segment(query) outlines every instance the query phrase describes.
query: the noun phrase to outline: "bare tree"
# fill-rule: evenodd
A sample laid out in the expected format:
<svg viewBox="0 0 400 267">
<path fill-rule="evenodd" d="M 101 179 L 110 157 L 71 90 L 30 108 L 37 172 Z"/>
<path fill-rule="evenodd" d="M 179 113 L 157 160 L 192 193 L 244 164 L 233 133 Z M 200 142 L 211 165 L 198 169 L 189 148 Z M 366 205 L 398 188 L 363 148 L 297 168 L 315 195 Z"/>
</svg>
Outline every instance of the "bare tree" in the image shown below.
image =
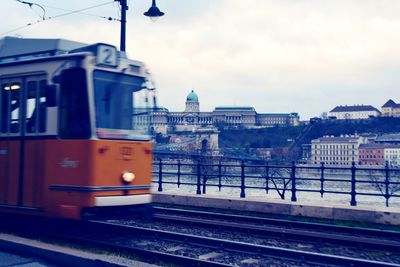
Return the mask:
<svg viewBox="0 0 400 267">
<path fill-rule="evenodd" d="M 389 199 L 394 195 L 400 191 L 400 169 L 396 170 L 390 169 L 386 165 L 385 169 L 379 170 L 372 170 L 368 172 L 367 176 L 370 181 L 372 181 L 372 185 L 375 189 L 379 191 L 381 195 L 385 197 L 386 201 L 386 207 L 389 207 Z"/>
<path fill-rule="evenodd" d="M 266 167 L 265 170 L 264 176 L 266 180 L 266 188 L 272 189 L 268 186 L 271 181 L 273 187 L 271 188 L 276 190 L 281 199 L 285 199 L 285 195 L 288 190 L 290 189 L 289 186 L 292 180 L 291 177 L 291 168 L 289 167 Z"/>
</svg>

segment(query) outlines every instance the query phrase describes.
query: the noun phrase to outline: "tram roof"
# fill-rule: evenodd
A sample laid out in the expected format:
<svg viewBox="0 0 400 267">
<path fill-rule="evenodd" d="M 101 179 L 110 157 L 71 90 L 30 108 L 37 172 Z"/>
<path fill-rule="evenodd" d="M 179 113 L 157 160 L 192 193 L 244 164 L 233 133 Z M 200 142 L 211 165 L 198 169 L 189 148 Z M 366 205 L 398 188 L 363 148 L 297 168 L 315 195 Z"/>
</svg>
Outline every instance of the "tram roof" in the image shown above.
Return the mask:
<svg viewBox="0 0 400 267">
<path fill-rule="evenodd" d="M 0 62 L 6 62 L 15 61 L 24 58 L 31 58 L 48 55 L 54 55 L 65 54 L 72 50 L 87 46 L 87 44 L 82 43 L 68 40 L 64 39 L 44 39 L 24 38 L 6 37 L 0 40 Z"/>
</svg>

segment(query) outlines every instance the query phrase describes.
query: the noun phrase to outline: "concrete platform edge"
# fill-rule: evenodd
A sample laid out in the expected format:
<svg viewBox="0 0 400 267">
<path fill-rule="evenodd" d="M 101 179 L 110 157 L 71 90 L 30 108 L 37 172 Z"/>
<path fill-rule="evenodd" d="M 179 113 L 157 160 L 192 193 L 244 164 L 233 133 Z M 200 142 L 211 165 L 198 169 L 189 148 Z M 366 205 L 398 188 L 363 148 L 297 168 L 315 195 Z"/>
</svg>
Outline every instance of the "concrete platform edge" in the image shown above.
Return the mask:
<svg viewBox="0 0 400 267">
<path fill-rule="evenodd" d="M 396 208 L 383 208 L 355 207 L 340 205 L 317 205 L 313 203 L 309 203 L 293 202 L 289 203 L 284 200 L 264 200 L 257 198 L 240 198 L 205 195 L 196 195 L 161 192 L 155 192 L 153 195 L 153 202 L 157 203 L 183 205 L 198 207 L 216 208 L 234 210 L 256 212 L 297 216 L 339 220 L 353 221 L 394 225 L 400 225 L 400 209 Z"/>
<path fill-rule="evenodd" d="M 0 238 L 0 250 L 3 251 L 20 255 L 25 256 L 38 258 L 49 263 L 62 266 L 89 267 L 97 267 L 101 266 L 112 267 L 121 267 L 127 265 L 122 265 L 105 261 L 99 259 L 91 258 L 87 258 L 51 249 L 47 249 L 36 246 L 24 244 L 14 241 L 5 239 L 2 235 Z"/>
</svg>

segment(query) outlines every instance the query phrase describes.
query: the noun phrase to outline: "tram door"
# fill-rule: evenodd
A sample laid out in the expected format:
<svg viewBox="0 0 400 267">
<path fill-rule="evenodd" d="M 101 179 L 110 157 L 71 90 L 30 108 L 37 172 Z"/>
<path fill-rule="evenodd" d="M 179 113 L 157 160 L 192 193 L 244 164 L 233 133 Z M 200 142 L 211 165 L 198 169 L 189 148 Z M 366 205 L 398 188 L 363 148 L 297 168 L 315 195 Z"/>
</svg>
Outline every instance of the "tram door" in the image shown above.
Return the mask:
<svg viewBox="0 0 400 267">
<path fill-rule="evenodd" d="M 44 92 L 46 83 L 44 75 L 37 75 L 14 78 L 6 78 L 0 79 L 1 88 L 0 99 L 1 104 L 0 129 L 0 205 L 30 207 L 36 207 L 40 206 L 41 189 L 43 184 L 41 171 L 44 164 L 39 162 L 43 160 L 43 153 L 40 142 L 43 142 L 40 134 L 45 132 L 46 128 L 45 120 L 41 122 L 46 115 L 44 106 L 45 102 Z"/>
</svg>

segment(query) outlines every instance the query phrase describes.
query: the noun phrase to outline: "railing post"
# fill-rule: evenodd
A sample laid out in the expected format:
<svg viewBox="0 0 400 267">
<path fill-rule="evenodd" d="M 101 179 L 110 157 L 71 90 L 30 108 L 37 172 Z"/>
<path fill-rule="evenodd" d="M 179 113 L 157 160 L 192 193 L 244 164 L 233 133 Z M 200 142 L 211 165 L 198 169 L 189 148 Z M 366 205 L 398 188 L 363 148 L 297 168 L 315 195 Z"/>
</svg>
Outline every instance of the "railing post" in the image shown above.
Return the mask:
<svg viewBox="0 0 400 267">
<path fill-rule="evenodd" d="M 197 159 L 197 189 L 196 194 L 201 194 L 201 170 L 200 159 Z"/>
<path fill-rule="evenodd" d="M 296 166 L 294 161 L 292 161 L 291 174 L 292 187 L 291 190 L 292 194 L 291 201 L 295 202 L 297 201 L 296 192 L 296 176 L 295 174 L 296 170 Z"/>
<path fill-rule="evenodd" d="M 324 171 L 325 167 L 324 166 L 324 162 L 321 162 L 321 168 L 320 166 L 321 171 L 321 175 L 320 180 L 321 184 L 320 195 L 321 193 L 321 198 L 323 198 L 324 190 Z"/>
<path fill-rule="evenodd" d="M 351 199 L 350 204 L 351 206 L 355 206 L 357 205 L 356 198 L 356 168 L 354 160 L 352 163 L 351 170 Z"/>
<path fill-rule="evenodd" d="M 267 195 L 269 191 L 269 166 L 268 161 L 266 163 L 265 170 L 266 188 L 265 188 Z"/>
<path fill-rule="evenodd" d="M 221 191 L 222 183 L 222 169 L 221 160 L 219 160 L 218 169 L 218 185 L 219 191 Z"/>
<path fill-rule="evenodd" d="M 386 207 L 389 207 L 389 200 L 390 196 L 389 191 L 389 185 L 390 181 L 389 174 L 389 166 L 387 161 L 386 160 L 385 167 L 385 195 L 386 203 Z"/>
<path fill-rule="evenodd" d="M 206 189 L 207 175 L 206 176 L 207 171 L 204 171 L 203 178 L 203 191 L 202 189 L 204 195 L 205 193 L 206 195 Z M 208 166 L 205 166 L 206 170 Z"/>
<path fill-rule="evenodd" d="M 178 160 L 177 171 L 178 179 L 177 184 L 179 189 L 180 188 L 180 184 L 181 184 L 180 180 L 181 176 L 180 178 L 181 174 L 181 164 L 180 160 Z"/>
<path fill-rule="evenodd" d="M 241 191 L 240 196 L 241 198 L 245 198 L 245 167 L 243 159 L 241 162 Z"/>
<path fill-rule="evenodd" d="M 162 159 L 159 159 L 159 175 L 158 188 L 158 192 L 162 192 L 163 188 L 162 187 Z"/>
</svg>

